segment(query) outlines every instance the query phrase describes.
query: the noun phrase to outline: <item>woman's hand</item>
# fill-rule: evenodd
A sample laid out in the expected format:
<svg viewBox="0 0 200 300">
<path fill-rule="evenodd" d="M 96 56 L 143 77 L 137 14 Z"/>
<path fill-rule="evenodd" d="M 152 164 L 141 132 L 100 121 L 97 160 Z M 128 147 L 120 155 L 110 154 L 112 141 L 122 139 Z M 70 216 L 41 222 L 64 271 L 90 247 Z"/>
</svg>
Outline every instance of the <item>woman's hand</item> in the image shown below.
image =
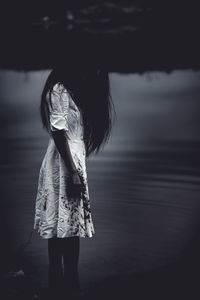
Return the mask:
<svg viewBox="0 0 200 300">
<path fill-rule="evenodd" d="M 70 178 L 71 179 L 70 181 L 70 185 L 68 193 L 69 196 L 75 198 L 79 197 L 80 198 L 82 190 L 82 183 L 79 175 L 77 171 L 73 173 L 72 174 Z"/>
</svg>

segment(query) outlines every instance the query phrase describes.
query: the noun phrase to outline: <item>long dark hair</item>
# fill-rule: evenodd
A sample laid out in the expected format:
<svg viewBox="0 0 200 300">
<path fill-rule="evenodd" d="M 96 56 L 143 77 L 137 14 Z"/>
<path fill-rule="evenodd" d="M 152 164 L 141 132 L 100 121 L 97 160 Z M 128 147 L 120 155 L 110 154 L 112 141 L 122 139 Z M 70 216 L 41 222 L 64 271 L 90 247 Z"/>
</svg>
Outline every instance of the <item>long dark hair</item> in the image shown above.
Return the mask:
<svg viewBox="0 0 200 300">
<path fill-rule="evenodd" d="M 56 83 L 63 85 L 65 89 L 69 92 L 73 100 L 82 112 L 84 131 L 84 140 L 87 158 L 92 152 L 96 154 L 104 147 L 110 136 L 112 127 L 115 120 L 116 114 L 110 91 L 109 75 L 107 70 L 94 65 L 87 65 L 79 62 L 79 64 L 75 66 L 68 63 L 66 67 L 62 65 L 57 66 L 52 70 L 47 79 L 41 96 L 40 110 L 43 126 L 50 134 L 48 100 L 51 104 L 51 93 L 53 88 Z"/>
</svg>

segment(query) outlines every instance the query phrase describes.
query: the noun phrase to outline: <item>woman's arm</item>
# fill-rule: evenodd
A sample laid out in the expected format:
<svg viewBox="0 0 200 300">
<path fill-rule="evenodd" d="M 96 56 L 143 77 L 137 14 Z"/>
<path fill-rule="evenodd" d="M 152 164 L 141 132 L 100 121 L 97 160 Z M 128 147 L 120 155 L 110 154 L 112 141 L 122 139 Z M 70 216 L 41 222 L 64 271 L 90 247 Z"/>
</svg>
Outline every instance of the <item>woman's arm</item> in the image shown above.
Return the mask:
<svg viewBox="0 0 200 300">
<path fill-rule="evenodd" d="M 79 197 L 81 196 L 82 188 L 83 188 L 82 183 L 72 157 L 67 138 L 66 137 L 64 133 L 64 130 L 58 130 L 56 131 L 50 131 L 52 132 L 52 136 L 54 140 L 56 146 L 59 152 L 65 163 L 66 167 L 72 175 L 71 180 L 72 186 L 67 191 L 68 195 L 72 197 Z"/>
<path fill-rule="evenodd" d="M 57 130 L 55 131 L 51 131 L 55 144 L 60 154 L 64 161 L 67 168 L 71 174 L 76 173 L 77 171 L 76 167 L 73 160 L 69 146 L 68 141 L 64 133 L 64 130 Z"/>
<path fill-rule="evenodd" d="M 51 99 L 52 101 L 52 106 L 53 107 L 49 106 L 50 114 L 50 122 L 51 134 L 54 140 L 56 146 L 64 162 L 67 169 L 71 175 L 67 191 L 67 195 L 74 197 L 79 197 L 82 189 L 82 182 L 73 160 L 68 142 L 68 139 L 64 132 L 69 130 L 68 125 L 68 117 L 67 119 L 69 104 L 69 98 L 66 92 L 61 93 L 61 92 L 56 84 L 53 90 Z"/>
</svg>

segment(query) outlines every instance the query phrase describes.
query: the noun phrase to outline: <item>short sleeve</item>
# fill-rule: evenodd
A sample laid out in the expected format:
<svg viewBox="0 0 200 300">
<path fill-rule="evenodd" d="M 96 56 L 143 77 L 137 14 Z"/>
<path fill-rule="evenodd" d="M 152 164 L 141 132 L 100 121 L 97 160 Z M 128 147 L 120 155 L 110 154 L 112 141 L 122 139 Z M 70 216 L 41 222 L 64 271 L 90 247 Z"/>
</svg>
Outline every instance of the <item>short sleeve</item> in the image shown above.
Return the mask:
<svg viewBox="0 0 200 300">
<path fill-rule="evenodd" d="M 50 127 L 51 131 L 63 130 L 63 129 L 67 131 L 69 130 L 68 125 L 68 115 L 69 101 L 69 97 L 67 91 L 57 84 L 53 87 L 51 94 L 51 101 L 52 105 L 53 106 L 49 105 L 49 109 L 50 115 L 49 114 Z"/>
</svg>

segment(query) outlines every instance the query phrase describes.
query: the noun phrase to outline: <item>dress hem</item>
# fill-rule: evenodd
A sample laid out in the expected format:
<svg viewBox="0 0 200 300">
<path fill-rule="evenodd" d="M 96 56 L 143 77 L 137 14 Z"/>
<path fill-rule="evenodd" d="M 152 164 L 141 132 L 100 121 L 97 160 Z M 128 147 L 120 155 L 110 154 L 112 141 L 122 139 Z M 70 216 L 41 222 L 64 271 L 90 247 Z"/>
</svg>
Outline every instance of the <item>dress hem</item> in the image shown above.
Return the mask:
<svg viewBox="0 0 200 300">
<path fill-rule="evenodd" d="M 71 235 L 64 234 L 64 237 L 63 235 L 61 236 L 56 235 L 58 234 L 53 234 L 45 235 L 45 236 L 41 234 L 40 228 L 38 227 L 34 227 L 33 229 L 37 232 L 42 239 L 47 239 L 55 237 L 60 238 L 74 237 L 78 236 L 76 237 L 87 238 L 92 238 L 95 234 L 95 232 L 94 232 L 89 235 L 90 234 L 86 234 L 84 235 L 79 233 L 75 234 L 69 234 Z"/>
</svg>

